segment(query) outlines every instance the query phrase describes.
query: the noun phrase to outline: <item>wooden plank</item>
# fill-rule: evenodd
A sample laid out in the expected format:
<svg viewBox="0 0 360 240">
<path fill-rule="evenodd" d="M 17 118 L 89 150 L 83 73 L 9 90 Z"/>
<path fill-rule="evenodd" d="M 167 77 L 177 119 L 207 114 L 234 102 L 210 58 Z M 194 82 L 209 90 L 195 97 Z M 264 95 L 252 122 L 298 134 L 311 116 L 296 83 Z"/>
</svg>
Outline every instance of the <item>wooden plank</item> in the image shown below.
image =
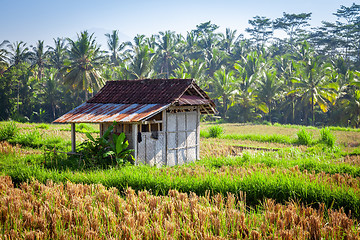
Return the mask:
<svg viewBox="0 0 360 240">
<path fill-rule="evenodd" d="M 75 123 L 71 123 L 71 142 L 72 152 L 75 153 L 76 151 L 76 130 Z"/>
<path fill-rule="evenodd" d="M 137 166 L 138 162 L 138 140 L 137 142 L 138 129 L 137 124 L 133 124 L 132 127 L 132 137 L 134 152 L 135 163 Z"/>
</svg>

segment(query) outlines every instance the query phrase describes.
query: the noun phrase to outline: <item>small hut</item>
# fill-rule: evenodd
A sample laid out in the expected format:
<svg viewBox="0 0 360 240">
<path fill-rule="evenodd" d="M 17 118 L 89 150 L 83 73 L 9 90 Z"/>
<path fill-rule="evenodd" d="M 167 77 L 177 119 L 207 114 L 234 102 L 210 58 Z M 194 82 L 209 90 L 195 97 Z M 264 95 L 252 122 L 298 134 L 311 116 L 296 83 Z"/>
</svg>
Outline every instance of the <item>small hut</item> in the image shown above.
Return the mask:
<svg viewBox="0 0 360 240">
<path fill-rule="evenodd" d="M 71 131 L 72 151 L 75 152 L 75 123 L 100 123 L 100 136 L 104 133 L 108 127 L 112 125 L 115 120 L 117 124 L 112 131 L 116 134 L 124 132 L 129 142 L 129 148 L 134 149 L 135 164 L 141 163 L 158 166 L 166 165 L 171 166 L 194 161 L 199 158 L 200 134 L 200 114 L 216 114 L 215 104 L 201 88 L 191 79 L 146 79 L 144 80 L 131 80 L 107 81 L 105 86 L 93 97 L 89 100 L 54 121 L 56 123 L 71 123 Z"/>
</svg>

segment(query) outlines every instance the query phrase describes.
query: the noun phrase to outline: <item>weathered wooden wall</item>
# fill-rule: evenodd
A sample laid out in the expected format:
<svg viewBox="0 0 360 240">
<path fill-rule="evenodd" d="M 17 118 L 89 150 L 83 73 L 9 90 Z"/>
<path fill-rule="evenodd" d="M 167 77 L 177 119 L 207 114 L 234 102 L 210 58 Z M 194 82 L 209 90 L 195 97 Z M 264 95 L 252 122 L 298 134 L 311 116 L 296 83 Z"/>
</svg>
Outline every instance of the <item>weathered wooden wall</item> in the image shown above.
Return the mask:
<svg viewBox="0 0 360 240">
<path fill-rule="evenodd" d="M 186 163 L 192 162 L 199 158 L 199 140 L 198 136 L 199 124 L 199 110 L 184 112 L 168 112 L 166 117 L 167 129 L 166 127 L 167 141 L 167 165 L 169 166 L 180 165 Z"/>
</svg>

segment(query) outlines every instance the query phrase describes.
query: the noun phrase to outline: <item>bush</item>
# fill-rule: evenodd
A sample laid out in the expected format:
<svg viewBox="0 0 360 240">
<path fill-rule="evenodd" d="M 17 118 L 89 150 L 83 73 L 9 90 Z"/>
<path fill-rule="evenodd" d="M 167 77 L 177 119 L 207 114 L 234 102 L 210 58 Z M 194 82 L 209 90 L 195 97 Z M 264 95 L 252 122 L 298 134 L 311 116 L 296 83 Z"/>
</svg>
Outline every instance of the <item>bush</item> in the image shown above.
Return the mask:
<svg viewBox="0 0 360 240">
<path fill-rule="evenodd" d="M 304 129 L 302 129 L 298 131 L 297 135 L 298 139 L 297 142 L 302 145 L 305 145 L 310 146 L 312 143 L 312 134 L 308 132 Z"/>
<path fill-rule="evenodd" d="M 15 136 L 18 131 L 18 129 L 15 123 L 13 122 L 11 122 L 4 125 L 0 128 L 0 141 L 2 141 L 6 140 L 11 139 Z"/>
<path fill-rule="evenodd" d="M 209 137 L 213 138 L 217 138 L 218 137 L 223 133 L 223 128 L 220 126 L 218 125 L 216 125 L 209 128 Z"/>
<path fill-rule="evenodd" d="M 209 137 L 209 132 L 205 130 L 200 130 L 200 137 L 207 138 Z"/>
<path fill-rule="evenodd" d="M 17 136 L 10 140 L 11 143 L 16 143 L 22 145 L 26 147 L 38 148 L 42 146 L 43 144 L 43 135 L 38 131 L 29 131 L 29 132 L 16 135 Z"/>
<path fill-rule="evenodd" d="M 49 125 L 44 123 L 42 123 L 38 125 L 37 124 L 36 128 L 43 129 L 49 129 Z"/>
<path fill-rule="evenodd" d="M 327 126 L 326 128 L 322 128 L 320 131 L 320 141 L 324 143 L 328 146 L 332 148 L 334 147 L 336 139 L 334 135 L 331 133 L 329 128 Z"/>
</svg>

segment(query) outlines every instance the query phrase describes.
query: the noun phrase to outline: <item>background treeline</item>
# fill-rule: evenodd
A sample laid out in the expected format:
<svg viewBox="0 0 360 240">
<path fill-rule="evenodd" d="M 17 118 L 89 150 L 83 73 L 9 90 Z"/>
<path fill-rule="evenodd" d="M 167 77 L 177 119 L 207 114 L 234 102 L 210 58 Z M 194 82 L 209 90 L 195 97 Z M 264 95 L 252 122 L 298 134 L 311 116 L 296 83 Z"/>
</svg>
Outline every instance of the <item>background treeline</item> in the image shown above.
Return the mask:
<svg viewBox="0 0 360 240">
<path fill-rule="evenodd" d="M 336 125 L 360 127 L 360 5 L 354 4 L 350 6 L 341 6 L 334 14 L 339 19 L 335 22 L 323 22 L 321 27 L 308 28 L 312 13 L 291 14 L 287 13 L 275 19 L 259 16 L 249 20 L 250 27 L 246 29 L 250 37 L 246 38 L 235 30 L 227 29 L 225 33 L 218 32 L 218 26 L 210 22 L 201 23 L 184 36 L 171 31 L 160 32 L 151 36 L 137 35 L 132 42 L 120 42 L 117 30 L 105 35 L 109 43 L 101 49 L 92 33 L 85 31 L 79 33 L 76 39 L 64 38 L 56 38 L 51 45 L 45 45 L 44 41 L 39 40 L 35 46 L 29 46 L 22 41 L 11 43 L 5 40 L 0 44 L 0 119 L 12 119 L 20 121 L 51 121 L 85 101 L 101 88 L 107 80 L 158 78 L 192 78 L 215 99 L 220 116 L 224 121 L 237 122 L 264 121 L 296 124 L 319 125 Z M 276 39 L 274 31 L 282 32 L 286 37 Z"/>
</svg>

